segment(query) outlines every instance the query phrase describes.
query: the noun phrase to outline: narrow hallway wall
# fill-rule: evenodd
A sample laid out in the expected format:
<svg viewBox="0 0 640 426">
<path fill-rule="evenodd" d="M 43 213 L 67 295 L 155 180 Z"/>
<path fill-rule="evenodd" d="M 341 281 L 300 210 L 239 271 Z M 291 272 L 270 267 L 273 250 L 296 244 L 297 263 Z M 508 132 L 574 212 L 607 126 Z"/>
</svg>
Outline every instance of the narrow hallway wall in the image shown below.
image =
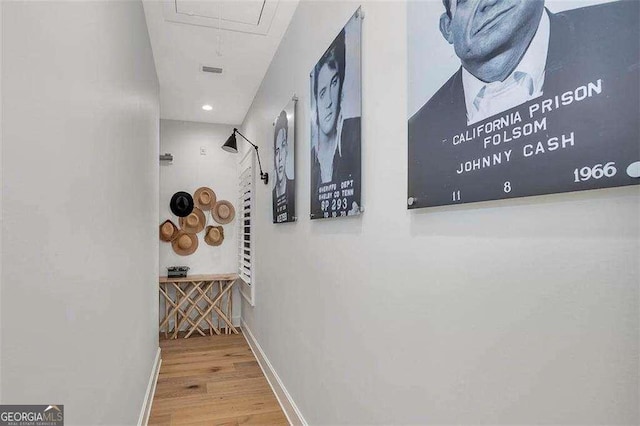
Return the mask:
<svg viewBox="0 0 640 426">
<path fill-rule="evenodd" d="M 2 2 L 0 2 L 0 329 L 2 325 L 1 323 L 2 291 L 2 233 L 1 231 L 3 222 L 2 217 L 2 174 L 2 140 L 3 136 L 2 129 L 2 59 L 2 41 L 3 27 L 2 18 L 3 14 L 2 12 L 4 7 Z M 0 332 L 0 354 L 2 354 L 2 337 Z M 2 381 L 2 366 L 0 363 L 0 384 Z M 0 401 L 2 401 L 2 389 L 0 385 Z"/>
<path fill-rule="evenodd" d="M 1 328 L 2 402 L 6 404 L 64 404 L 66 424 L 136 424 L 158 348 L 157 324 L 159 99 L 158 84 L 142 6 L 139 1 L 122 2 L 3 2 L 3 65 L 2 70 L 3 136 L 2 273 Z"/>
<path fill-rule="evenodd" d="M 640 419 L 638 404 L 639 381 L 640 187 L 629 187 L 407 211 L 407 43 L 405 2 L 385 1 L 355 2 L 301 1 L 243 125 L 246 136 L 259 144 L 264 164 L 272 165 L 272 121 L 294 93 L 299 97 L 296 127 L 296 186 L 298 223 L 279 225 L 271 224 L 271 187 L 256 183 L 255 225 L 256 307 L 243 303 L 243 318 L 309 424 L 636 424 Z M 359 4 L 363 6 L 362 179 L 364 214 L 359 218 L 309 221 L 310 177 L 309 72 Z"/>
</svg>

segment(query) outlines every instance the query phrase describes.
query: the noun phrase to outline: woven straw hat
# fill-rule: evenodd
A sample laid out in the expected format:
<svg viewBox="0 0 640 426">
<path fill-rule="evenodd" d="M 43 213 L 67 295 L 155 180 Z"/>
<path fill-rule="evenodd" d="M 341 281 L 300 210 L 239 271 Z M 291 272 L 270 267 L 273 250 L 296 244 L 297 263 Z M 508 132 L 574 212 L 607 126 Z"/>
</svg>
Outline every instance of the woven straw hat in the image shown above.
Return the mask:
<svg viewBox="0 0 640 426">
<path fill-rule="evenodd" d="M 196 235 L 187 233 L 183 231 L 179 231 L 177 236 L 172 242 L 172 247 L 175 253 L 182 256 L 186 256 L 194 253 L 198 246 L 198 239 Z"/>
<path fill-rule="evenodd" d="M 235 210 L 232 204 L 229 201 L 223 200 L 217 202 L 212 210 L 212 215 L 215 221 L 221 224 L 228 224 L 234 219 L 235 215 Z"/>
<path fill-rule="evenodd" d="M 171 241 L 176 237 L 179 230 L 175 224 L 171 220 L 167 220 L 161 224 L 159 228 L 159 232 L 160 240 L 167 242 Z"/>
<path fill-rule="evenodd" d="M 187 233 L 194 234 L 198 233 L 203 230 L 206 224 L 206 218 L 204 213 L 198 207 L 194 207 L 193 211 L 186 217 L 180 218 L 179 223 L 182 230 Z"/>
<path fill-rule="evenodd" d="M 207 187 L 201 187 L 196 190 L 194 194 L 194 199 L 195 205 L 199 208 L 204 211 L 208 211 L 212 209 L 216 202 L 217 198 L 215 192 L 211 189 Z"/>
<path fill-rule="evenodd" d="M 224 231 L 222 226 L 207 226 L 204 239 L 208 245 L 217 246 L 221 245 L 224 239 Z"/>
</svg>

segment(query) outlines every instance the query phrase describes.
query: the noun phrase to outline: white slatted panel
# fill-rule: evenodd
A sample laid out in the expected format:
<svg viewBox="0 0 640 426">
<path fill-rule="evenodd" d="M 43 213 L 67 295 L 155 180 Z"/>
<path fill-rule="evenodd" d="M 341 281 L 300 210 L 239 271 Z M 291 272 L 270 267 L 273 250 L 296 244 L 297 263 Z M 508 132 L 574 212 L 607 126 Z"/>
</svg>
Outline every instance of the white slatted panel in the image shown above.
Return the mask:
<svg viewBox="0 0 640 426">
<path fill-rule="evenodd" d="M 251 212 L 253 192 L 253 172 L 252 167 L 249 163 L 241 173 L 239 179 L 239 203 L 240 208 L 239 221 L 240 234 L 238 252 L 239 260 L 239 275 L 247 284 L 251 285 L 252 269 L 252 223 Z"/>
</svg>

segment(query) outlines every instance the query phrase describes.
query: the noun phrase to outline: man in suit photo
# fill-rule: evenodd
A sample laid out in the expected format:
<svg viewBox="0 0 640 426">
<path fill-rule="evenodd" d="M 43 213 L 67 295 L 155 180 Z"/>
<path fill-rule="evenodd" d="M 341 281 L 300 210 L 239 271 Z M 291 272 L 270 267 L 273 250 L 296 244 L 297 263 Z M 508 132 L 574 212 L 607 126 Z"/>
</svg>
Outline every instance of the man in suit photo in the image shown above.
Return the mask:
<svg viewBox="0 0 640 426">
<path fill-rule="evenodd" d="M 461 66 L 431 98 L 409 118 L 409 196 L 419 200 L 413 207 L 448 204 L 444 199 L 431 204 L 425 198 L 451 197 L 452 181 L 463 179 L 442 163 L 443 157 L 457 164 L 465 160 L 463 153 L 470 159 L 488 154 L 487 145 L 469 143 L 454 152 L 451 145 L 451 136 L 518 111 L 526 120 L 527 105 L 562 95 L 582 85 L 602 85 L 605 96 L 551 113 L 547 123 L 552 130 L 575 131 L 580 138 L 578 148 L 586 152 L 588 145 L 598 146 L 599 141 L 591 139 L 593 134 L 624 145 L 628 155 L 636 155 L 630 140 L 638 137 L 638 71 L 640 59 L 639 27 L 640 1 L 622 0 L 553 13 L 547 8 L 544 0 L 443 0 L 439 24 L 441 36 L 452 46 Z M 528 169 L 509 170 L 509 176 L 522 177 L 522 195 L 554 192 L 546 190 L 554 184 L 555 173 L 566 173 L 559 168 L 546 170 L 550 177 L 548 182 L 538 182 L 537 186 L 524 189 L 534 178 L 526 175 Z M 506 181 L 503 171 L 520 161 L 516 151 L 510 164 L 501 166 L 502 176 L 495 176 L 496 188 L 499 180 Z M 478 187 L 470 201 L 500 198 L 497 194 L 481 195 Z M 408 55 L 426 55 L 430 53 L 413 50 Z M 568 186 L 555 192 L 573 191 Z M 428 64 L 437 67 L 438 57 Z M 553 136 L 548 127 L 546 136 Z M 498 171 L 486 171 L 487 176 Z M 522 148 L 512 144 L 510 148 Z"/>
<path fill-rule="evenodd" d="M 444 101 L 459 105 L 464 101 L 467 124 L 472 124 L 526 102 L 543 94 L 547 74 L 569 65 L 578 73 L 578 66 L 593 66 L 605 49 L 628 51 L 620 55 L 622 62 L 637 63 L 639 53 L 633 51 L 634 44 L 628 39 L 637 36 L 638 1 L 628 0 L 571 10 L 554 14 L 545 9 L 545 0 L 443 0 L 444 10 L 440 18 L 440 31 L 447 42 L 452 45 L 462 66 L 433 97 L 425 106 L 437 106 Z M 607 66 L 623 65 L 619 63 Z"/>
<path fill-rule="evenodd" d="M 295 221 L 295 191 L 294 180 L 288 178 L 286 170 L 290 151 L 289 137 L 289 124 L 286 111 L 282 110 L 276 121 L 274 131 L 274 158 L 275 178 L 272 196 L 273 208 L 273 222 L 277 223 Z"/>
<path fill-rule="evenodd" d="M 311 150 L 311 210 L 312 218 L 324 218 L 359 214 L 361 179 L 361 120 L 359 116 L 344 118 L 343 111 L 345 102 L 360 102 L 360 90 L 347 93 L 345 89 L 346 47 L 345 30 L 343 29 L 322 56 L 311 73 L 311 131 L 313 140 Z M 323 199 L 322 187 L 327 188 L 332 185 L 336 187 L 329 192 L 342 192 L 340 197 L 330 199 Z"/>
<path fill-rule="evenodd" d="M 444 0 L 446 11 L 440 18 L 440 29 L 443 36 L 454 48 L 462 63 L 461 73 L 469 125 L 473 123 L 541 95 L 544 78 L 544 68 L 550 36 L 549 15 L 544 12 L 544 0 L 471 1 L 461 2 L 455 0 Z"/>
</svg>

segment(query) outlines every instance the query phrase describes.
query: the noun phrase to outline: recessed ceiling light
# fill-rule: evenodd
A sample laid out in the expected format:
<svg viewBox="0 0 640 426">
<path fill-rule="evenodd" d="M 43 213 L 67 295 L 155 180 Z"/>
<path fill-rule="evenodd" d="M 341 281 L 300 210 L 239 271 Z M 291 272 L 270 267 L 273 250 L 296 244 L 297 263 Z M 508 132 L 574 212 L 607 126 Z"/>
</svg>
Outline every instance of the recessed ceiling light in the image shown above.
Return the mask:
<svg viewBox="0 0 640 426">
<path fill-rule="evenodd" d="M 202 106 L 202 109 L 206 111 L 210 111 L 214 108 L 210 105 L 206 104 Z"/>
</svg>

